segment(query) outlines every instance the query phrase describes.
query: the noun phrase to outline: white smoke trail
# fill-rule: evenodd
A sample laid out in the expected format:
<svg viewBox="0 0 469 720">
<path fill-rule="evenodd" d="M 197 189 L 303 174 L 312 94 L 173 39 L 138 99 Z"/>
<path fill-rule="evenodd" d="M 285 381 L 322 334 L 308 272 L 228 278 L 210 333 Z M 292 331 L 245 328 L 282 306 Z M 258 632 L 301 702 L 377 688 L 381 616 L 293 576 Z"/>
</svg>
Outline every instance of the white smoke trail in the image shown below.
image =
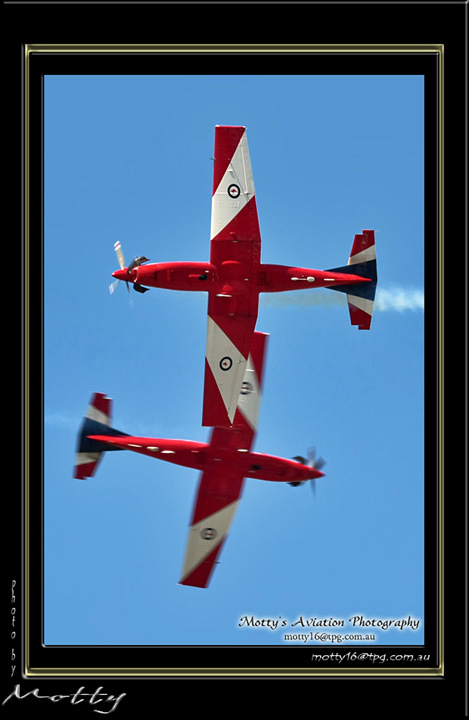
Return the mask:
<svg viewBox="0 0 469 720">
<path fill-rule="evenodd" d="M 317 305 L 321 306 L 346 307 L 346 294 L 318 288 L 314 290 L 302 290 L 285 293 L 265 294 L 260 294 L 260 304 L 265 307 L 276 307 L 299 306 L 308 307 Z M 422 290 L 399 288 L 385 289 L 377 287 L 374 307 L 374 311 L 395 311 L 399 312 L 424 310 L 424 294 Z"/>
<path fill-rule="evenodd" d="M 55 429 L 60 428 L 76 428 L 80 422 L 82 418 L 74 415 L 65 411 L 45 411 L 44 420 L 45 425 Z"/>
<path fill-rule="evenodd" d="M 374 309 L 381 311 L 394 311 L 403 312 L 409 310 L 413 311 L 424 310 L 424 293 L 420 290 L 414 290 L 399 288 L 395 288 L 391 290 L 377 288 Z"/>
</svg>

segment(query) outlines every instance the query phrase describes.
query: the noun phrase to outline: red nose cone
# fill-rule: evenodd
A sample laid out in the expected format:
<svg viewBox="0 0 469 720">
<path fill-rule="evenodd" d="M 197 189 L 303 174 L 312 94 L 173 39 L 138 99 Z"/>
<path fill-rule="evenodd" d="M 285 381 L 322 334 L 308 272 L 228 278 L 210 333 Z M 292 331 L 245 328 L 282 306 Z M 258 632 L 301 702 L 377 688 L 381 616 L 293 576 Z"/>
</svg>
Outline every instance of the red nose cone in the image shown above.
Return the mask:
<svg viewBox="0 0 469 720">
<path fill-rule="evenodd" d="M 121 269 L 112 273 L 113 277 L 119 280 L 125 281 L 129 281 L 130 277 L 126 269 Z"/>
</svg>

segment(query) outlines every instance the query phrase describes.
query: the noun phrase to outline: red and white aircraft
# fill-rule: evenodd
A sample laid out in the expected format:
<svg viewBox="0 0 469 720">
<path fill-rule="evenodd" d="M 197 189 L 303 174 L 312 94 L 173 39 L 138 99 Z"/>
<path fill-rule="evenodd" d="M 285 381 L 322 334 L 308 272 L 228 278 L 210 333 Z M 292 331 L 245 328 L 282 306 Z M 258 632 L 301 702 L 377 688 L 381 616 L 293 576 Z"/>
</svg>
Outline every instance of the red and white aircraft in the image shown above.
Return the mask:
<svg viewBox="0 0 469 720">
<path fill-rule="evenodd" d="M 140 437 L 128 435 L 111 427 L 111 400 L 99 392 L 93 395 L 79 434 L 74 477 L 80 479 L 92 478 L 104 451 L 129 450 L 172 463 L 202 471 L 192 516 L 180 584 L 201 587 L 207 587 L 239 502 L 245 477 L 300 485 L 325 475 L 320 471 L 323 461 L 298 457 L 291 460 L 251 451 L 256 432 L 261 395 L 264 359 L 267 335 L 255 331 L 253 338 L 232 427 L 213 427 L 209 443 L 180 440 Z"/>
<path fill-rule="evenodd" d="M 258 313 L 259 294 L 319 287 L 327 287 L 347 294 L 351 323 L 361 329 L 370 329 L 377 278 L 374 230 L 365 230 L 355 236 L 348 265 L 323 271 L 314 269 L 261 263 L 261 241 L 254 185 L 245 127 L 239 126 L 216 126 L 214 155 L 210 253 L 210 262 L 191 262 L 151 263 L 143 256 L 138 257 L 126 268 L 119 241 L 115 246 L 121 269 L 113 273 L 114 278 L 133 284 L 135 291 L 144 292 L 150 287 L 188 291 L 206 290 L 209 294 L 203 413 L 203 426 L 230 426 L 234 420 Z"/>
</svg>

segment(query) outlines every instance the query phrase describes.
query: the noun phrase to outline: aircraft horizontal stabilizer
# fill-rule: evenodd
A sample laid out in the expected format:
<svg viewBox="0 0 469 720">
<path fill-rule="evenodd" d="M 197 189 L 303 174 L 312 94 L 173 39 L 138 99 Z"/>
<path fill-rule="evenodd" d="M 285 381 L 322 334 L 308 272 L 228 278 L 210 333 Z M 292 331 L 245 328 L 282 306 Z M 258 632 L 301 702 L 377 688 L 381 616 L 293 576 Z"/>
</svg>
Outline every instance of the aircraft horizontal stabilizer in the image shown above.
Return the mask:
<svg viewBox="0 0 469 720">
<path fill-rule="evenodd" d="M 358 329 L 370 329 L 377 283 L 377 268 L 374 230 L 363 230 L 361 234 L 356 234 L 347 266 L 329 269 L 330 271 L 358 275 L 369 280 L 368 282 L 329 286 L 329 289 L 346 293 L 349 308 L 351 324 L 358 326 Z"/>
<path fill-rule="evenodd" d="M 91 399 L 86 416 L 83 420 L 79 433 L 78 438 L 74 471 L 74 477 L 83 480 L 93 476 L 101 459 L 103 452 L 113 450 L 119 450 L 120 448 L 111 446 L 107 443 L 94 440 L 89 438 L 90 435 L 123 436 L 127 434 L 110 427 L 112 400 L 101 393 L 94 393 Z"/>
</svg>

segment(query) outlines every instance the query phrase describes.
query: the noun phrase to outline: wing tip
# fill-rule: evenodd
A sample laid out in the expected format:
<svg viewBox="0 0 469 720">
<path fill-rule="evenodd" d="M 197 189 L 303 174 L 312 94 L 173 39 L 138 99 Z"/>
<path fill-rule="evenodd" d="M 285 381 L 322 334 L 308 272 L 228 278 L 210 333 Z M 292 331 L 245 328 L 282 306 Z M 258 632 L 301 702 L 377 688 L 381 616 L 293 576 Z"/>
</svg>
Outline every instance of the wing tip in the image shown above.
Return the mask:
<svg viewBox="0 0 469 720">
<path fill-rule="evenodd" d="M 197 566 L 180 579 L 178 584 L 186 586 L 195 587 L 205 589 L 208 587 L 212 574 L 217 563 L 216 558 L 221 548 L 220 543 L 212 552 L 209 557 L 205 559 Z"/>
</svg>

